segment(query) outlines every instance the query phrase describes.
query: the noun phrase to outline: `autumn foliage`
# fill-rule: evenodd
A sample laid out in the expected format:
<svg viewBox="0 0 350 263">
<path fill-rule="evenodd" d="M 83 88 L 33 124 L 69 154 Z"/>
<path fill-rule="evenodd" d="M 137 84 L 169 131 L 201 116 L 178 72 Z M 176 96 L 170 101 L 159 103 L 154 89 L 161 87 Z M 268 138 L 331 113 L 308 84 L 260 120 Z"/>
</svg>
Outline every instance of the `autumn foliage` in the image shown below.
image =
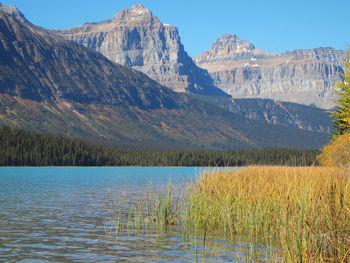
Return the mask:
<svg viewBox="0 0 350 263">
<path fill-rule="evenodd" d="M 323 148 L 322 153 L 318 156 L 318 160 L 321 165 L 327 166 L 350 167 L 350 47 L 348 50 L 347 57 L 344 61 L 344 71 L 342 74 L 343 81 L 336 83 L 336 92 L 339 96 L 339 100 L 336 101 L 337 105 L 337 110 L 333 111 L 331 116 L 334 117 L 333 125 L 334 127 L 334 135 L 330 143 Z"/>
<path fill-rule="evenodd" d="M 318 160 L 321 165 L 326 166 L 349 167 L 350 167 L 350 132 L 347 132 L 342 135 L 337 136 L 327 145 L 323 148 L 322 153 L 318 156 Z"/>
</svg>

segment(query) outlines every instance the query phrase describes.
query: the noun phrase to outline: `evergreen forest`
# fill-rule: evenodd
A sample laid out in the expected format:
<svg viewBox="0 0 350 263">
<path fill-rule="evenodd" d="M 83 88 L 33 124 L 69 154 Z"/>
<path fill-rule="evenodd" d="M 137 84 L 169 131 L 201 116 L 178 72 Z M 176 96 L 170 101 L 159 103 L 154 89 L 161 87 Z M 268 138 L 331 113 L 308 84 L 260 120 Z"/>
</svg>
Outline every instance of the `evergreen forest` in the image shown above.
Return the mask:
<svg viewBox="0 0 350 263">
<path fill-rule="evenodd" d="M 106 147 L 90 143 L 83 140 L 48 134 L 42 134 L 35 132 L 4 127 L 0 129 L 0 165 L 3 166 L 215 166 L 221 167 L 226 166 L 269 165 L 281 165 L 304 166 L 315 165 L 317 155 L 321 152 L 318 150 L 307 150 L 280 148 L 248 149 L 229 150 L 225 151 L 201 150 L 192 151 L 178 150 L 131 150 L 127 149 Z"/>
</svg>

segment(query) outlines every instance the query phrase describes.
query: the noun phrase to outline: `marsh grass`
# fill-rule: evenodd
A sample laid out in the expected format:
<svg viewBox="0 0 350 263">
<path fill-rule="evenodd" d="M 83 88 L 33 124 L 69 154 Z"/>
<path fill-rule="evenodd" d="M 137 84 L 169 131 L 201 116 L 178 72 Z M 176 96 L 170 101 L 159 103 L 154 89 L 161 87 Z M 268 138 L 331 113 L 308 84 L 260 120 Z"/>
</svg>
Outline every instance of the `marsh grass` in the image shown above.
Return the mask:
<svg viewBox="0 0 350 263">
<path fill-rule="evenodd" d="M 193 242 L 194 248 L 193 262 L 212 262 L 215 254 L 215 243 L 213 248 L 207 247 L 207 230 L 199 230 L 200 236 L 197 231 L 189 221 L 189 213 L 188 194 L 187 189 L 182 190 L 176 189 L 174 185 L 169 182 L 166 188 L 155 187 L 150 184 L 146 190 L 144 195 L 138 196 L 136 200 L 132 200 L 128 203 L 125 199 L 125 193 L 121 192 L 121 197 L 115 199 L 112 194 L 111 190 L 109 190 L 109 198 L 111 209 L 111 218 L 105 222 L 105 233 L 106 239 L 112 240 L 117 239 L 121 236 L 123 231 L 129 234 L 134 233 L 135 235 L 150 234 L 156 233 L 161 235 L 168 232 L 168 230 L 180 229 L 183 239 L 192 244 L 192 242 L 189 238 L 192 234 L 195 238 Z"/>
<path fill-rule="evenodd" d="M 204 227 L 209 231 L 219 231 L 233 240 L 236 235 L 244 235 L 255 244 L 262 244 L 273 249 L 270 256 L 277 261 L 292 262 L 350 262 L 350 170 L 320 167 L 307 167 L 303 168 L 289 167 L 248 167 L 248 168 L 236 171 L 216 171 L 212 173 L 204 173 L 189 186 L 189 216 L 188 220 L 195 227 Z M 253 250 L 246 253 L 253 261 L 256 256 L 254 246 L 246 245 Z"/>
<path fill-rule="evenodd" d="M 216 244 L 216 240 L 223 237 L 221 230 L 214 230 L 207 227 L 206 220 L 202 221 L 197 221 L 193 220 L 193 214 L 196 210 L 192 210 L 194 206 L 189 202 L 194 182 L 188 182 L 186 187 L 181 190 L 177 189 L 169 182 L 166 187 L 161 188 L 150 185 L 145 191 L 145 193 L 132 200 L 128 200 L 123 191 L 117 199 L 113 195 L 111 190 L 109 190 L 109 198 L 111 210 L 111 218 L 106 220 L 105 227 L 105 233 L 106 239 L 112 240 L 117 239 L 125 234 L 137 236 L 159 234 L 159 236 L 170 231 L 175 231 L 181 234 L 183 239 L 189 243 L 192 248 L 194 245 L 193 256 L 193 262 L 212 262 L 215 260 Z M 270 258 L 270 254 L 266 251 L 258 250 L 252 242 L 247 242 L 242 248 L 240 253 L 233 252 L 232 257 L 237 262 L 254 262 L 261 258 L 261 254 Z M 231 245 L 235 245 L 234 241 Z"/>
<path fill-rule="evenodd" d="M 220 237 L 224 236 L 234 244 L 240 237 L 244 237 L 245 243 L 241 253 L 234 257 L 237 262 L 260 262 L 262 258 L 266 262 L 350 262 L 350 171 L 345 169 L 318 167 L 274 167 L 255 166 L 235 171 L 230 170 L 222 171 L 218 170 L 210 173 L 204 171 L 193 181 L 188 183 L 183 191 L 174 191 L 174 186 L 170 182 L 165 188 L 160 190 L 152 186 L 148 187 L 144 194 L 130 203 L 126 202 L 123 192 L 119 204 L 115 203 L 110 191 L 110 200 L 112 211 L 112 226 L 106 227 L 106 237 L 118 237 L 122 230 L 129 233 L 166 233 L 169 229 L 181 231 L 184 239 L 189 240 L 195 236 L 194 262 L 212 261 L 215 253 L 215 245 L 209 252 L 206 247 L 208 235 Z"/>
</svg>

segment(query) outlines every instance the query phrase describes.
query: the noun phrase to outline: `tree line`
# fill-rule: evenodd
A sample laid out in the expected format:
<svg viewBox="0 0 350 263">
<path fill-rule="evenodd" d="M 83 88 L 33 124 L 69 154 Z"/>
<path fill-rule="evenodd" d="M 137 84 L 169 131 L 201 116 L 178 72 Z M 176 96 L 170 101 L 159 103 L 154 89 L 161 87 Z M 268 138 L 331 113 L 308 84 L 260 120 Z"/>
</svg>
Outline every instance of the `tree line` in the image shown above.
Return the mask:
<svg viewBox="0 0 350 263">
<path fill-rule="evenodd" d="M 192 151 L 184 150 L 133 150 L 127 149 L 106 147 L 90 143 L 83 140 L 48 134 L 43 134 L 17 129 L 13 129 L 6 127 L 0 128 L 0 165 L 3 166 L 243 166 L 255 164 L 260 165 L 312 165 L 316 163 L 316 158 L 320 150 L 306 150 L 279 148 L 251 149 L 244 149 L 223 151 L 203 150 L 196 150 Z"/>
</svg>

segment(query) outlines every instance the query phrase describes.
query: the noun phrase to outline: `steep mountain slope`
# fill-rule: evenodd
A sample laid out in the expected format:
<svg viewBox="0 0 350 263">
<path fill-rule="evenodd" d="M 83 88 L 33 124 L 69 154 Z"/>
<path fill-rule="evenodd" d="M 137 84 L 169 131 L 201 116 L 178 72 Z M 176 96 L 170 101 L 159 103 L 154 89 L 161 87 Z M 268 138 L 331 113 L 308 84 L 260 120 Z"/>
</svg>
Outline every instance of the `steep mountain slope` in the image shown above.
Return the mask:
<svg viewBox="0 0 350 263">
<path fill-rule="evenodd" d="M 227 95 L 215 86 L 207 71 L 197 67 L 184 50 L 184 48 L 180 41 L 179 33 L 176 27 L 161 23 L 158 18 L 151 13 L 149 9 L 145 8 L 141 5 L 133 5 L 131 9 L 126 9 L 116 13 L 113 19 L 106 20 L 99 23 L 91 23 L 65 30 L 55 31 L 67 39 L 75 41 L 85 46 L 101 53 L 111 60 L 122 65 L 133 68 L 142 72 L 161 84 L 171 88 L 176 91 L 186 92 L 208 95 Z"/>
<path fill-rule="evenodd" d="M 224 108 L 236 114 L 243 116 L 247 118 L 264 122 L 271 124 L 279 124 L 284 126 L 293 127 L 319 132 L 325 132 L 330 133 L 332 128 L 332 118 L 330 117 L 330 113 L 323 109 L 289 102 L 284 102 L 268 99 L 257 99 L 253 98 L 241 99 L 226 98 L 221 96 L 201 96 L 200 99 L 206 101 L 215 105 L 219 105 Z"/>
<path fill-rule="evenodd" d="M 174 107 L 174 103 L 171 99 L 169 90 L 159 85 L 140 72 L 115 64 L 96 52 L 92 52 L 75 43 L 66 41 L 43 30 L 29 25 L 25 26 L 19 22 L 16 17 L 10 16 L 2 12 L 1 16 L 0 33 L 1 71 L 0 84 L 3 92 L 40 102 L 52 99 L 61 100 L 71 100 L 84 103 L 97 103 L 109 105 L 121 105 L 137 106 L 144 109 L 151 108 L 165 107 L 170 108 Z"/>
<path fill-rule="evenodd" d="M 317 148 L 328 142 L 328 135 L 261 123 L 243 117 L 226 110 L 198 100 L 190 95 L 175 92 L 158 84 L 140 72 L 115 64 L 100 54 L 71 41 L 67 41 L 52 33 L 29 23 L 20 14 L 9 13 L 0 6 L 0 126 L 7 125 L 39 131 L 80 137 L 107 145 L 141 148 L 202 148 L 221 149 L 276 146 L 280 147 Z"/>
<path fill-rule="evenodd" d="M 332 89 L 336 80 L 340 80 L 340 73 L 342 70 L 342 59 L 345 58 L 345 52 L 331 48 L 320 48 L 308 50 L 297 50 L 281 54 L 269 53 L 259 49 L 255 49 L 254 44 L 238 39 L 237 35 L 229 35 L 227 34 L 218 39 L 209 50 L 194 59 L 195 63 L 200 67 L 207 69 L 214 80 L 214 84 L 235 98 L 268 98 L 276 100 L 293 102 L 328 109 L 335 105 L 331 100 L 337 98 Z"/>
</svg>

